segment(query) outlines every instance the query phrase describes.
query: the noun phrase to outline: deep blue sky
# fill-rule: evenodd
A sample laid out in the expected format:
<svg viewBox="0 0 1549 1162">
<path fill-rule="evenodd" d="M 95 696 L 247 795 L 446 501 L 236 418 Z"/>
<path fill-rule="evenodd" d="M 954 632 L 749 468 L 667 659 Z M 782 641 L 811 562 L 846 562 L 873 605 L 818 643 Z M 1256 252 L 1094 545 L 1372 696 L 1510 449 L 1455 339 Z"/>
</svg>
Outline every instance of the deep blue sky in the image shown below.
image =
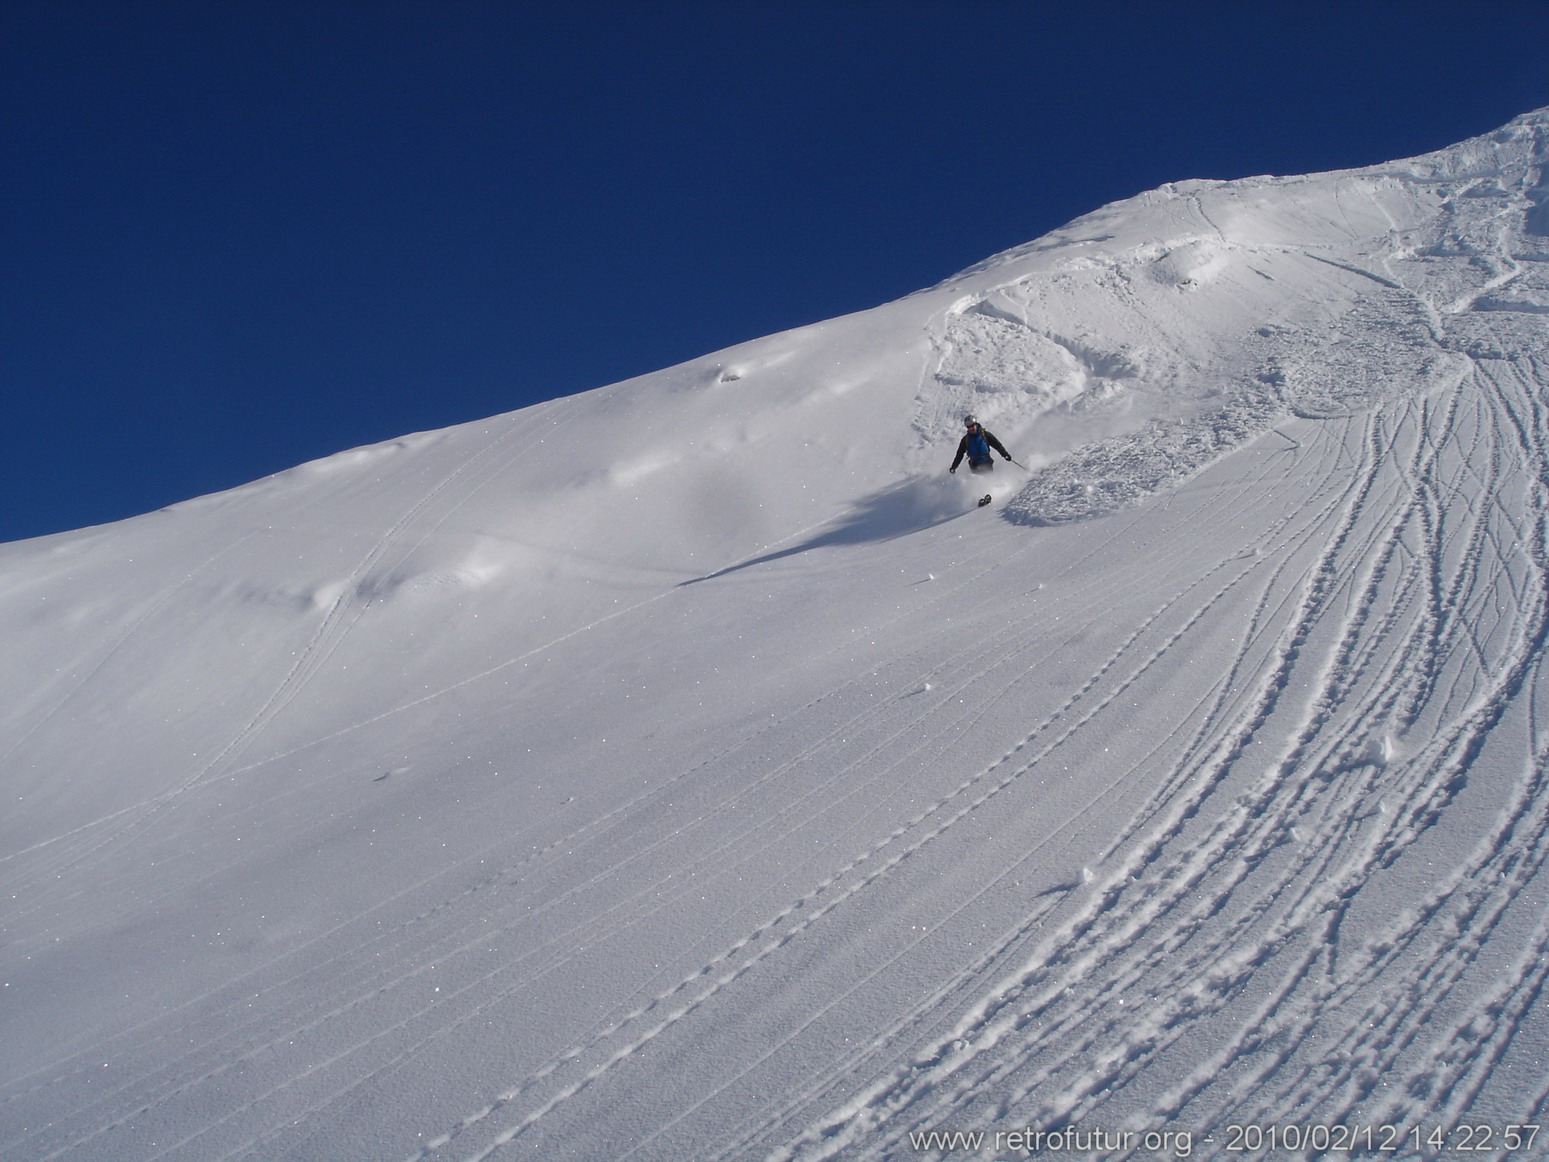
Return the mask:
<svg viewBox="0 0 1549 1162">
<path fill-rule="evenodd" d="M 0 0 L 0 541 L 130 516 L 352 446 L 493 414 L 656 369 L 743 340 L 890 300 L 1093 209 L 1173 179 L 1319 171 L 1413 155 L 1482 132 L 1549 101 L 1546 3 L 1161 3 L 865 2 L 567 3 L 216 0 L 182 3 Z"/>
</svg>

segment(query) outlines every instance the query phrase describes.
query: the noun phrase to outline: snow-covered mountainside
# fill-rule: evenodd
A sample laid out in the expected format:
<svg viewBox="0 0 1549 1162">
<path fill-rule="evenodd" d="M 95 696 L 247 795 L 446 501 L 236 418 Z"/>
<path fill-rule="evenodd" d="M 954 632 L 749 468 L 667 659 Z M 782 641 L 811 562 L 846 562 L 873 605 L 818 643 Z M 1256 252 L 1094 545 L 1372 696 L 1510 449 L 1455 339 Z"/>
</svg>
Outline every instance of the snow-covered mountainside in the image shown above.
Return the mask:
<svg viewBox="0 0 1549 1162">
<path fill-rule="evenodd" d="M 785 1159 L 1299 1157 L 1342 1143 L 1414 1158 L 1489 1144 L 1516 1159 L 1548 1155 L 1549 1045 L 1549 683 L 1549 109 L 1437 154 L 1335 174 L 1180 183 L 1107 207 L 912 297 L 553 403 L 350 452 L 117 524 L 0 548 L 0 1157 L 21 1160 Z M 1001 462 L 990 481 L 945 473 L 970 410 L 1033 472 Z"/>
</svg>

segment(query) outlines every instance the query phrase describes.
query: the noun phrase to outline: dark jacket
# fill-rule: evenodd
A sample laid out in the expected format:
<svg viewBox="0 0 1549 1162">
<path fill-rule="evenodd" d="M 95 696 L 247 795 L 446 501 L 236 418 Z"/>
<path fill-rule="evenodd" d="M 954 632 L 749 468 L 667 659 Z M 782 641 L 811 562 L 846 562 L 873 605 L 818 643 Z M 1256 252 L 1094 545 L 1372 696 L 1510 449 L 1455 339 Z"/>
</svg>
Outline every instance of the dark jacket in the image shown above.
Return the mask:
<svg viewBox="0 0 1549 1162">
<path fill-rule="evenodd" d="M 999 452 L 1002 457 L 1009 461 L 1011 458 L 1003 446 L 989 430 L 981 426 L 980 431 L 988 446 Z M 960 442 L 950 470 L 954 472 L 968 452 L 968 447 L 971 433 L 965 433 Z"/>
</svg>

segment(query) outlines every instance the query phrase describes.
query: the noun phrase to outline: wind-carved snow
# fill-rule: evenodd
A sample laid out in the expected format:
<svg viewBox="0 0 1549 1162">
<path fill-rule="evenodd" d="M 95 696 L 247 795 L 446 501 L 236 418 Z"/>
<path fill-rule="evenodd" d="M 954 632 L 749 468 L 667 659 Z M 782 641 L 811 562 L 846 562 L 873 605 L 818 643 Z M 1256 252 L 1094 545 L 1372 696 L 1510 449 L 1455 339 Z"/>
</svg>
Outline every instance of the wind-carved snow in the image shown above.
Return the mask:
<svg viewBox="0 0 1549 1162">
<path fill-rule="evenodd" d="M 1540 261 L 1533 267 L 1543 168 L 1543 126 L 1529 118 L 1495 141 L 1477 173 L 1460 163 L 1414 162 L 1307 178 L 1188 184 L 1149 194 L 1140 207 L 1101 211 L 1069 229 L 1104 238 L 1071 247 L 1076 253 L 956 304 L 945 329 L 935 383 L 921 396 L 1024 434 L 1032 418 L 1065 420 L 1066 444 L 1040 451 L 1041 471 L 1006 508 L 1012 520 L 1037 525 L 1100 515 L 1153 496 L 1290 415 L 1324 417 L 1364 411 L 1398 396 L 1434 392 L 1467 372 L 1468 357 L 1495 352 L 1444 321 L 1465 310 L 1546 313 Z M 1311 245 L 1296 245 L 1272 199 L 1276 190 L 1294 191 L 1296 227 L 1310 231 Z M 921 427 L 939 427 L 942 409 L 934 407 Z"/>
<path fill-rule="evenodd" d="M 347 453 L 117 525 L 0 548 L 0 794 L 0 1157 L 22 1159 L 885 1159 L 1010 1156 L 994 1132 L 1102 1128 L 1134 1136 L 1104 1158 L 1150 1158 L 1145 1131 L 1188 1134 L 1194 1158 L 1219 1155 L 1232 1125 L 1395 1129 L 1410 1158 L 1438 1131 L 1454 1146 L 1547 1119 L 1549 732 L 1544 716 L 1549 608 L 1549 330 L 1543 197 L 1549 114 L 1436 154 L 1337 175 L 1178 184 L 1112 206 L 907 299 L 530 410 Z M 1002 463 L 990 480 L 944 474 L 969 409 L 1035 474 Z M 984 1148 L 946 1154 L 923 1135 L 983 1131 Z"/>
</svg>

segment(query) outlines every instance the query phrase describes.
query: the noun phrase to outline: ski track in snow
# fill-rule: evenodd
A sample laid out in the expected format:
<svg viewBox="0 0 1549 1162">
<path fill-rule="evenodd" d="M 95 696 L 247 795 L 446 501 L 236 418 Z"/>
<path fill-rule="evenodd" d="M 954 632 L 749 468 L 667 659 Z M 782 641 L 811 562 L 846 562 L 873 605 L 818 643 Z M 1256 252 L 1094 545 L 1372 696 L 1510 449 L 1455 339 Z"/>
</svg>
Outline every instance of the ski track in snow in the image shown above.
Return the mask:
<svg viewBox="0 0 1549 1162">
<path fill-rule="evenodd" d="M 1281 634 L 1280 661 L 1247 712 L 1238 711 L 1230 734 L 1176 775 L 1181 803 L 1159 798 L 1136 827 L 1131 852 L 1061 935 L 1068 952 L 1042 957 L 997 989 L 933 1056 L 892 1077 L 806 1137 L 793 1157 L 889 1157 L 914 1130 L 962 1123 L 980 1094 L 1004 1094 L 987 1121 L 1046 1126 L 1121 1124 L 1127 1086 L 1184 1039 L 1201 1034 L 1216 1013 L 1240 1005 L 1253 1015 L 1244 1036 L 1149 1105 L 1160 1120 L 1176 1123 L 1225 1076 L 1238 1095 L 1217 1098 L 1206 1124 L 1270 1124 L 1297 1109 L 1308 1124 L 1450 1124 L 1466 1113 L 1543 981 L 1508 973 L 1493 994 L 1467 996 L 1459 985 L 1542 867 L 1549 800 L 1545 796 L 1541 746 L 1525 767 L 1521 791 L 1503 808 L 1472 861 L 1449 872 L 1414 909 L 1414 922 L 1375 946 L 1351 949 L 1339 930 L 1371 868 L 1393 866 L 1438 823 L 1487 733 L 1538 671 L 1546 625 L 1542 538 L 1510 645 L 1473 673 L 1495 675 L 1490 687 L 1471 690 L 1448 725 L 1392 779 L 1390 765 L 1338 753 L 1369 732 L 1413 722 L 1418 704 L 1456 701 L 1449 691 L 1406 691 L 1416 672 L 1432 684 L 1444 668 L 1442 616 L 1457 609 L 1458 586 L 1448 586 L 1435 495 L 1452 487 L 1436 470 L 1444 445 L 1419 441 L 1405 497 L 1374 497 L 1375 475 L 1352 492 L 1322 562 L 1304 579 L 1300 612 Z M 1253 783 L 1226 778 L 1281 708 L 1276 703 L 1308 667 L 1319 677 L 1282 736 L 1289 740 Z M 1454 567 L 1474 595 L 1506 578 L 1477 583 L 1486 512 L 1497 515 L 1494 478 L 1484 478 L 1469 502 L 1446 509 L 1467 518 L 1468 549 Z M 1353 654 L 1397 637 L 1421 657 L 1372 675 Z M 1492 418 L 1494 439 L 1542 447 L 1543 416 Z M 1108 1065 L 1072 1093 L 1052 1083 L 1062 1070 L 1098 1056 Z M 1385 569 L 1401 557 L 1405 532 L 1424 536 L 1403 579 L 1390 589 Z M 1305 656 L 1336 597 L 1342 607 L 1321 658 Z M 1283 987 L 1266 998 L 1243 997 L 1280 961 Z M 1136 1023 L 1116 1003 L 1132 988 L 1144 992 L 1147 1017 Z M 1536 919 L 1523 965 L 1542 955 L 1549 925 Z M 1453 938 L 1439 948 L 1434 912 L 1457 913 L 1443 928 Z M 1534 523 L 1543 522 L 1543 478 L 1530 498 Z M 1209 799 L 1230 793 L 1235 809 L 1207 813 Z M 1440 428 L 1412 427 L 1456 440 L 1455 413 Z M 1203 817 L 1217 821 L 1203 837 L 1188 824 Z M 1146 939 L 1153 928 L 1168 933 L 1164 946 Z M 1480 642 L 1447 646 L 1478 655 Z M 1379 1101 L 1378 1082 L 1395 1096 Z"/>
<path fill-rule="evenodd" d="M 0 1157 L 37 1161 L 400 1158 L 415 1162 L 572 1158 L 882 1162 L 977 1155 L 916 1146 L 914 1136 L 944 1129 L 1177 1128 L 1222 1139 L 1227 1125 L 1503 1126 L 1549 1118 L 1542 1005 L 1549 951 L 1549 747 L 1543 657 L 1549 638 L 1549 319 L 1534 309 L 1549 255 L 1522 230 L 1528 178 L 1427 177 L 1441 208 L 1417 227 L 1381 197 L 1335 193 L 1331 220 L 1352 238 L 1385 231 L 1376 251 L 1300 248 L 1303 256 L 1367 286 L 1351 300 L 1341 353 L 1299 333 L 1266 351 L 1319 386 L 1367 360 L 1416 381 L 1328 392 L 1329 408 L 1267 409 L 1148 501 L 1084 527 L 1018 528 L 988 512 L 865 544 L 749 559 L 689 587 L 659 587 L 373 714 L 336 719 L 309 741 L 253 752 L 273 723 L 295 710 L 374 601 L 366 582 L 407 561 L 494 481 L 547 413 L 517 415 L 374 532 L 283 672 L 239 714 L 218 749 L 133 805 L 6 855 L 8 922 L 67 914 L 101 889 L 152 912 L 220 876 L 219 832 L 252 808 L 218 797 L 236 778 L 392 752 L 402 731 L 454 749 L 483 730 L 515 751 L 505 683 L 533 658 L 555 658 L 561 690 L 601 696 L 606 664 L 694 668 L 716 653 L 681 630 L 734 611 L 772 661 L 726 661 L 735 709 L 689 745 L 621 716 L 628 763 L 604 784 L 575 783 L 581 803 L 477 831 L 350 913 L 87 1043 L 51 1051 L 0 1087 Z M 955 416 L 1020 341 L 1049 364 L 1123 378 L 1091 338 L 1031 322 L 1002 301 L 1006 286 L 976 293 L 963 327 L 935 316 L 917 392 L 916 436 Z M 1177 270 L 1211 272 L 1218 253 L 1290 253 L 1288 244 L 1228 245 L 1239 203 L 1196 193 L 1176 202 L 1216 249 L 1189 238 Z M 8 755 L 68 710 L 194 578 L 245 537 L 157 596 L 9 748 Z M 298 852 L 335 834 L 315 786 L 296 779 L 264 804 Z M 162 866 L 130 864 L 106 890 L 86 873 L 186 815 L 205 821 Z M 756 619 L 832 602 L 838 632 Z M 789 636 L 791 677 L 757 685 Z M 1127 273 L 1101 292 L 1139 310 Z"/>
</svg>

